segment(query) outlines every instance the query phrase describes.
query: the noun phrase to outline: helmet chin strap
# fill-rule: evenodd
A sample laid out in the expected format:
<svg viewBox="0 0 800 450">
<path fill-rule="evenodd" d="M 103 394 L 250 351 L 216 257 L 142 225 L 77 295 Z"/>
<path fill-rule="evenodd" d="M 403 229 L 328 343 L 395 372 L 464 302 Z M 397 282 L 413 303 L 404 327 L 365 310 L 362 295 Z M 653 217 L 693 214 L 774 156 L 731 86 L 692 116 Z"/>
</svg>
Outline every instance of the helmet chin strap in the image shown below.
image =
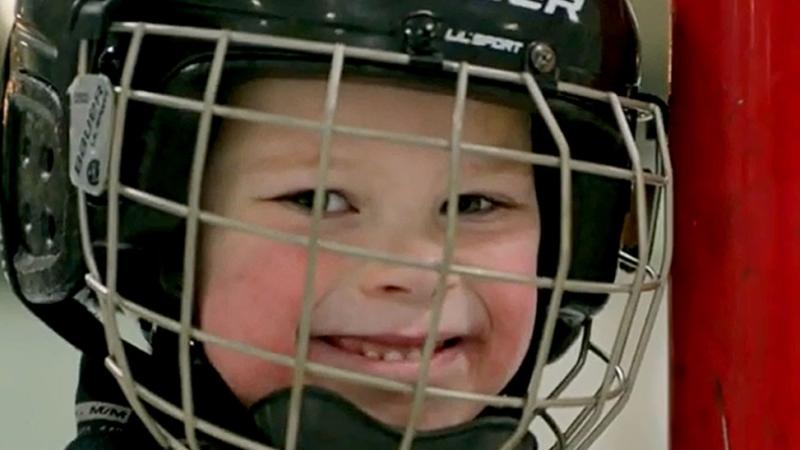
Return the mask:
<svg viewBox="0 0 800 450">
<path fill-rule="evenodd" d="M 345 448 L 355 450 L 392 450 L 398 448 L 402 440 L 403 430 L 390 427 L 374 419 L 334 392 L 313 386 L 303 388 L 303 394 L 298 441 L 298 448 L 310 450 Z M 445 450 L 463 448 L 478 450 L 493 450 L 499 448 L 512 434 L 518 425 L 518 421 L 505 417 L 481 417 L 465 424 L 432 431 L 420 431 L 415 434 L 414 450 Z M 285 389 L 272 394 L 256 403 L 250 410 L 257 428 L 261 431 L 263 440 L 273 447 L 284 448 L 289 407 L 290 389 Z M 536 440 L 530 433 L 526 433 L 516 450 L 537 450 Z"/>
</svg>

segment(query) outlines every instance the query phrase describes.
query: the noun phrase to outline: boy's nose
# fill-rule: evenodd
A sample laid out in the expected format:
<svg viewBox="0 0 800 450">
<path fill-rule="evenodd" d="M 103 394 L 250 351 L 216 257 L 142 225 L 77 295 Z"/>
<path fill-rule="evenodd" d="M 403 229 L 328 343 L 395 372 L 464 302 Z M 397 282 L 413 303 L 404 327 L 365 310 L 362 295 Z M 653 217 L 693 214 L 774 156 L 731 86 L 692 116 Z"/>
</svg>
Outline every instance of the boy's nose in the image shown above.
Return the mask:
<svg viewBox="0 0 800 450">
<path fill-rule="evenodd" d="M 429 302 L 433 300 L 440 277 L 440 272 L 433 268 L 420 268 L 386 262 L 373 261 L 368 263 L 362 268 L 358 281 L 360 291 L 369 298 L 391 298 L 408 301 Z M 413 248 L 405 250 L 401 256 L 432 265 L 437 265 L 441 262 L 443 255 L 442 247 L 438 245 L 417 243 Z M 446 291 L 458 284 L 458 275 L 448 274 L 443 287 Z"/>
</svg>

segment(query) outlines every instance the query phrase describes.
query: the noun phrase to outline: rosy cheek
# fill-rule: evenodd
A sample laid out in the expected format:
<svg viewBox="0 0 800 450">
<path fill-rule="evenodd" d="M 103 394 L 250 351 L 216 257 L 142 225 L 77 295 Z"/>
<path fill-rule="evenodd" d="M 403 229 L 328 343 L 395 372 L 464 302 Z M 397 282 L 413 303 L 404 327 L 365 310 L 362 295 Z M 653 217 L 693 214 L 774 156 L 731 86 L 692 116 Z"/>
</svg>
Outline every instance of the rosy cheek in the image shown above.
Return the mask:
<svg viewBox="0 0 800 450">
<path fill-rule="evenodd" d="M 292 356 L 295 350 L 295 335 L 300 320 L 306 274 L 307 250 L 302 247 L 271 242 L 254 237 L 228 235 L 206 253 L 200 297 L 200 325 L 203 330 L 224 338 L 249 344 L 257 348 Z M 290 384 L 292 369 L 218 346 L 207 345 L 206 349 L 209 359 L 241 400 L 247 404 L 254 402 L 270 392 Z M 315 287 L 317 297 L 325 290 L 335 276 L 331 268 L 336 264 L 334 256 L 321 252 L 318 259 Z"/>
<path fill-rule="evenodd" d="M 489 348 L 486 354 L 489 360 L 484 366 L 488 372 L 487 378 L 502 382 L 498 388 L 505 384 L 517 369 L 530 344 L 536 314 L 537 300 L 537 291 L 535 286 L 526 284 L 483 280 L 467 281 L 468 286 L 482 299 L 490 319 L 491 327 L 487 344 Z M 482 245 L 469 254 L 462 255 L 463 263 L 493 270 L 527 276 L 532 276 L 536 273 L 537 239 L 511 239 L 491 242 L 486 245 Z"/>
<path fill-rule="evenodd" d="M 537 291 L 534 287 L 496 283 L 482 287 L 480 291 L 481 297 L 488 299 L 487 303 L 492 327 L 489 341 L 490 351 L 486 353 L 493 363 L 486 366 L 501 372 L 505 372 L 504 376 L 510 376 L 518 367 L 530 344 L 536 312 Z"/>
</svg>

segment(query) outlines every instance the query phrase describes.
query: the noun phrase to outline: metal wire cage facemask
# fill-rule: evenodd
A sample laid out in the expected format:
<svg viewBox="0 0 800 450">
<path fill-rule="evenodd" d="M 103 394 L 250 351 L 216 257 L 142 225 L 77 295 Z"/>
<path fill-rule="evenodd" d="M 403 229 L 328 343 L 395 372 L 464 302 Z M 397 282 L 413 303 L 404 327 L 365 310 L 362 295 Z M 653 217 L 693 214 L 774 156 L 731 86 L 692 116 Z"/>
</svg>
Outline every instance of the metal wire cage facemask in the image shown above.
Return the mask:
<svg viewBox="0 0 800 450">
<path fill-rule="evenodd" d="M 586 449 L 617 415 L 630 395 L 664 292 L 671 257 L 672 219 L 671 172 L 661 111 L 656 105 L 562 82 L 555 87 L 559 93 L 606 105 L 623 139 L 630 169 L 571 158 L 570 145 L 535 78 L 529 72 L 509 72 L 447 60 L 442 67 L 456 76 L 451 139 L 439 139 L 338 125 L 335 116 L 343 68 L 350 58 L 403 67 L 412 62 L 406 54 L 240 32 L 140 23 L 116 23 L 110 31 L 131 37 L 116 94 L 116 111 L 107 187 L 107 235 L 92 236 L 87 193 L 78 193 L 83 251 L 89 271 L 85 280 L 98 297 L 110 355 L 105 362 L 142 421 L 160 444 L 177 448 L 198 449 L 197 431 L 242 448 L 262 449 L 266 447 L 195 416 L 190 349 L 192 342 L 212 343 L 294 369 L 286 442 L 286 449 L 296 449 L 304 377 L 306 372 L 411 395 L 411 411 L 400 449 L 410 449 L 416 433 L 415 426 L 426 397 L 452 398 L 521 411 L 518 429 L 502 448 L 511 449 L 538 419 L 553 433 L 548 442 L 556 449 Z M 619 254 L 631 272 L 612 283 L 570 279 L 571 239 L 561 238 L 555 277 L 523 276 L 458 265 L 454 260 L 460 160 L 468 153 L 556 169 L 560 176 L 560 218 L 560 236 L 571 236 L 572 174 L 583 173 L 629 182 L 634 199 L 632 213 L 636 226 L 636 254 Z M 427 375 L 442 309 L 444 284 L 449 273 L 553 289 L 541 334 L 540 348 L 549 349 L 564 292 L 611 294 L 619 316 L 613 340 L 606 344 L 591 342 L 591 320 L 585 321 L 580 346 L 555 366 L 547 364 L 547 352 L 538 352 L 525 397 L 484 395 L 429 387 Z M 433 264 L 319 239 L 319 230 L 332 137 L 337 134 L 397 142 L 448 152 L 450 165 L 446 236 L 441 259 Z M 438 272 L 438 292 L 430 305 L 432 318 L 422 353 L 419 381 L 412 385 L 329 367 L 307 361 L 316 257 L 321 250 Z M 306 247 L 308 255 L 304 300 L 295 358 L 213 336 L 193 326 L 198 233 L 202 223 Z M 214 118 L 241 120 L 312 130 L 320 134 L 318 183 L 315 187 L 310 235 L 293 235 L 216 215 L 201 208 L 202 180 Z M 230 46 L 244 45 L 306 53 L 330 59 L 323 121 L 311 121 L 220 104 L 216 96 Z M 120 202 L 125 200 L 185 219 L 182 289 L 179 320 L 168 317 L 120 294 Z M 196 112 L 199 119 L 186 204 L 124 184 L 121 177 L 126 114 L 133 102 Z M 464 109 L 471 80 L 499 82 L 526 89 L 558 148 L 557 156 L 467 143 L 462 138 Z M 209 42 L 215 48 L 202 101 L 132 88 L 132 81 L 146 36 L 167 36 L 179 39 Z M 137 381 L 124 347 L 118 311 L 177 334 L 182 404 L 172 404 Z M 647 155 L 636 143 L 629 118 L 634 114 L 636 124 L 650 123 L 655 131 L 655 152 Z M 150 407 L 183 421 L 186 440 L 175 436 L 153 418 Z M 592 363 L 600 368 L 601 380 L 587 383 L 580 376 Z M 568 395 L 570 386 L 579 383 L 592 390 L 584 395 Z M 82 43 L 79 71 L 86 74 L 87 44 Z M 94 243 L 104 242 L 104 262 L 96 261 Z M 648 209 L 648 195 L 655 200 Z M 545 444 L 547 436 L 536 436 Z"/>
</svg>

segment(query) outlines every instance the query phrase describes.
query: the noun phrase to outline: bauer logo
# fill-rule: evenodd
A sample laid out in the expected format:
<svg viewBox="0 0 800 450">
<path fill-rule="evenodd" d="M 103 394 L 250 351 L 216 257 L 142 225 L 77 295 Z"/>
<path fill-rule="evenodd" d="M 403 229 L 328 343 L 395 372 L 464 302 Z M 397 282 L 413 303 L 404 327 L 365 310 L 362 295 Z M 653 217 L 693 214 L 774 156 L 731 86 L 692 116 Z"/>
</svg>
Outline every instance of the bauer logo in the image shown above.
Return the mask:
<svg viewBox="0 0 800 450">
<path fill-rule="evenodd" d="M 105 189 L 113 130 L 113 120 L 115 112 L 113 87 L 109 79 L 103 75 L 82 75 L 75 79 L 69 90 L 71 103 L 70 132 L 70 178 L 74 185 L 93 195 L 100 195 Z"/>
<path fill-rule="evenodd" d="M 576 23 L 580 22 L 580 14 L 585 4 L 585 0 L 489 0 L 496 3 L 508 3 L 509 5 L 530 10 L 545 13 L 543 14 L 554 15 L 560 13 L 565 13 L 571 21 Z"/>
<path fill-rule="evenodd" d="M 518 54 L 524 45 L 522 42 L 513 40 L 506 38 L 469 31 L 461 30 L 455 30 L 451 28 L 446 31 L 445 36 L 446 41 L 479 47 L 488 48 L 514 54 Z"/>
</svg>

